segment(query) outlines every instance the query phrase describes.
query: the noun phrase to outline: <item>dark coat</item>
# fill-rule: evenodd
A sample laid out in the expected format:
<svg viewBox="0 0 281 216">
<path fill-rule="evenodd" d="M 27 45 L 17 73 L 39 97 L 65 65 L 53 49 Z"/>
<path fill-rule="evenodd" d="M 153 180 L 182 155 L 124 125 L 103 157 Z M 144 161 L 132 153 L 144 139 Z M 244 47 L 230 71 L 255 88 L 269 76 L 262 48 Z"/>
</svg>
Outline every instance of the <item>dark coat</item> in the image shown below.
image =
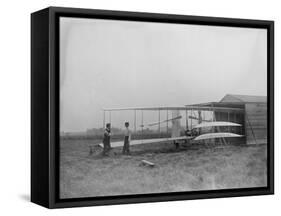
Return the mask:
<svg viewBox="0 0 281 216">
<path fill-rule="evenodd" d="M 110 129 L 106 128 L 104 134 L 103 140 L 103 144 L 106 146 L 109 146 L 110 144 Z"/>
</svg>

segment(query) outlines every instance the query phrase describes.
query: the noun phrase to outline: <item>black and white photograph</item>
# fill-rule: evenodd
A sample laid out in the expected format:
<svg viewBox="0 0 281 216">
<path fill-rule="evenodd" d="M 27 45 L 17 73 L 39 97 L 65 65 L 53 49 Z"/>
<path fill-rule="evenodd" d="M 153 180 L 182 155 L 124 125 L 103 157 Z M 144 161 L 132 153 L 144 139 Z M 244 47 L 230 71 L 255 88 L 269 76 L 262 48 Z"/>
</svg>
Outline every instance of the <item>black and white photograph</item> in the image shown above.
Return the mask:
<svg viewBox="0 0 281 216">
<path fill-rule="evenodd" d="M 267 29 L 257 28 L 137 21 L 89 18 L 59 17 L 59 135 L 59 199 L 181 192 L 268 187 L 268 94 L 267 77 L 268 64 L 267 59 L 268 39 Z"/>
</svg>

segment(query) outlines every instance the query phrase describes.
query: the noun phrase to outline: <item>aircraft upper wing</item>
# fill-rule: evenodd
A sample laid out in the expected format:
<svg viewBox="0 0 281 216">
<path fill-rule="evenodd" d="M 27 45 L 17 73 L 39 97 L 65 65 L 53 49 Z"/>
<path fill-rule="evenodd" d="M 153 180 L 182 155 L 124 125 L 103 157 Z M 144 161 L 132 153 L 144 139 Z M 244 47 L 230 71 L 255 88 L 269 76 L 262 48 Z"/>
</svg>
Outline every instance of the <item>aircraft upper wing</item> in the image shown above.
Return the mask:
<svg viewBox="0 0 281 216">
<path fill-rule="evenodd" d="M 114 108 L 105 108 L 102 110 L 107 111 L 120 111 L 131 110 L 142 111 L 140 110 L 146 111 L 144 110 L 151 111 L 168 110 L 186 110 L 185 106 L 172 106 L 170 107 L 165 106 L 161 107 L 130 107 Z"/>
<path fill-rule="evenodd" d="M 104 108 L 103 111 L 119 111 L 132 110 L 141 111 L 141 110 L 145 111 L 145 110 L 149 111 L 170 110 L 168 111 L 175 110 L 180 110 L 184 111 L 188 110 L 192 110 L 211 111 L 232 111 L 243 112 L 243 109 L 239 108 L 221 107 L 213 107 L 195 106 L 160 106 L 158 107 L 131 107 L 113 108 Z"/>
</svg>

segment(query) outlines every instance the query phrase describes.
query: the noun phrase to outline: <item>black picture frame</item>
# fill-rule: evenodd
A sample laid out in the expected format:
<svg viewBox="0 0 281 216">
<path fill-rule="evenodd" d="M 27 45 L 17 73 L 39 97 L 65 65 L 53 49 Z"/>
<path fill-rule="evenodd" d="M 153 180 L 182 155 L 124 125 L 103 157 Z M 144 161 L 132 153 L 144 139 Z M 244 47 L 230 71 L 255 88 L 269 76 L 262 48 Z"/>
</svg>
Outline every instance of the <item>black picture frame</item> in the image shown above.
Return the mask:
<svg viewBox="0 0 281 216">
<path fill-rule="evenodd" d="M 86 206 L 152 202 L 214 198 L 274 194 L 274 21 L 240 19 L 209 17 L 163 14 L 147 13 L 116 11 L 85 9 L 54 7 L 50 7 L 45 9 L 32 13 L 31 18 L 31 201 L 48 208 L 56 208 Z M 60 199 L 58 194 L 59 190 L 59 60 L 59 17 L 101 18 L 105 19 L 156 22 L 189 24 L 219 26 L 225 26 L 255 28 L 262 28 L 267 29 L 267 69 L 268 125 L 268 153 L 267 157 L 268 179 L 268 187 L 256 188 L 226 189 L 220 190 L 164 193 L 158 194 L 128 195 L 118 196 Z"/>
</svg>

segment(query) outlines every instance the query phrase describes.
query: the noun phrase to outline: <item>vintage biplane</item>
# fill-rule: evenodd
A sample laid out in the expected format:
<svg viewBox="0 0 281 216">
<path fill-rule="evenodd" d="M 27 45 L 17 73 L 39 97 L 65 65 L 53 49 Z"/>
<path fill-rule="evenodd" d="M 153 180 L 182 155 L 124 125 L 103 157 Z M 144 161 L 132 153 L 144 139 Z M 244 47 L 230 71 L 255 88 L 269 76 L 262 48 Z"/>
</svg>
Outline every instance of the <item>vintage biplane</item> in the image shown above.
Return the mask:
<svg viewBox="0 0 281 216">
<path fill-rule="evenodd" d="M 134 116 L 133 127 L 133 133 L 136 132 L 138 127 L 141 128 L 141 133 L 144 133 L 144 129 L 147 127 L 157 127 L 160 135 L 161 125 L 166 124 L 166 133 L 170 135 L 167 137 L 152 138 L 147 139 L 143 138 L 139 139 L 132 139 L 130 145 L 149 144 L 163 142 L 172 142 L 178 146 L 178 143 L 182 141 L 187 142 L 191 141 L 194 142 L 202 140 L 208 140 L 218 138 L 222 139 L 223 142 L 225 138 L 232 138 L 243 137 L 243 135 L 231 132 L 231 130 L 227 131 L 220 131 L 221 127 L 227 128 L 236 127 L 241 127 L 241 124 L 229 121 L 216 121 L 214 113 L 215 111 L 226 112 L 240 112 L 243 110 L 239 108 L 219 107 L 212 107 L 189 105 L 188 106 L 166 107 L 145 107 L 123 108 L 109 108 L 103 109 L 103 125 L 105 128 L 106 120 L 106 113 L 108 113 L 109 118 L 107 122 L 111 124 L 111 114 L 118 111 L 125 112 L 133 112 Z M 144 111 L 154 111 L 158 112 L 158 121 L 145 123 L 144 120 Z M 111 142 L 111 147 L 116 147 L 123 146 L 123 141 L 118 141 L 114 142 Z M 161 112 L 166 113 L 166 118 L 161 121 Z M 141 116 L 141 119 L 139 125 L 137 123 L 137 114 Z M 201 132 L 207 128 L 209 129 L 207 133 Z M 180 125 L 182 121 L 186 122 L 184 126 Z M 103 143 L 99 145 L 103 147 Z M 169 118 L 171 112 L 172 116 Z M 168 127 L 170 123 L 171 127 Z"/>
</svg>

